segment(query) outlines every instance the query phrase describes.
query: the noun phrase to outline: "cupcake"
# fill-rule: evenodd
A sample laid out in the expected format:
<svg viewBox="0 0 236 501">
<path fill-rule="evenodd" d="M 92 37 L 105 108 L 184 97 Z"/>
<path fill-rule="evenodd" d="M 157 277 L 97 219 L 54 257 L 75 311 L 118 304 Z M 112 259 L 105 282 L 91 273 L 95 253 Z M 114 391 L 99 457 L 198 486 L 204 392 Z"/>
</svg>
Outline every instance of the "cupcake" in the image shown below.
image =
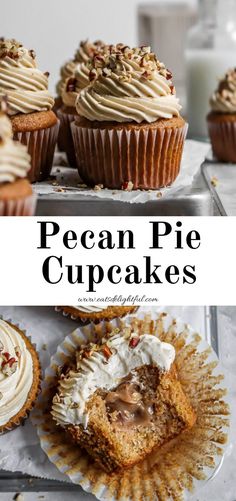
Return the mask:
<svg viewBox="0 0 236 501">
<path fill-rule="evenodd" d="M 78 49 L 75 54 L 74 59 L 67 62 L 61 69 L 61 78 L 57 86 L 57 91 L 58 95 L 57 102 L 57 114 L 60 120 L 60 127 L 58 141 L 59 149 L 66 152 L 68 161 L 72 167 L 76 165 L 76 161 L 70 127 L 70 124 L 74 119 L 77 114 L 75 107 L 75 103 L 78 93 L 90 83 L 89 76 L 89 69 L 87 66 L 89 59 L 102 50 L 105 44 L 99 40 L 92 43 L 88 41 L 81 42 Z"/>
<path fill-rule="evenodd" d="M 135 306 L 115 306 L 101 307 L 93 305 L 89 305 L 83 306 L 81 305 L 77 307 L 75 306 L 62 306 L 56 307 L 56 311 L 61 311 L 66 316 L 68 316 L 74 320 L 98 322 L 104 320 L 111 320 L 115 318 L 122 317 L 128 314 L 134 313 L 138 308 Z"/>
<path fill-rule="evenodd" d="M 135 189 L 157 189 L 172 184 L 179 172 L 182 153 L 187 129 L 187 125 L 179 113 L 181 108 L 175 93 L 175 89 L 172 83 L 172 75 L 151 51 L 149 47 L 132 48 L 119 44 L 107 48 L 104 54 L 93 58 L 90 68 L 90 75 L 91 85 L 82 90 L 76 99 L 76 109 L 79 116 L 71 126 L 78 166 L 80 175 L 85 183 L 92 186 L 100 184 L 107 188 L 124 189 L 127 185 Z"/>
<path fill-rule="evenodd" d="M 0 434 L 11 430 L 22 423 L 22 422 L 28 415 L 34 404 L 39 391 L 41 376 L 40 365 L 38 357 L 34 347 L 27 336 L 18 327 L 7 321 L 0 319 Z"/>
<path fill-rule="evenodd" d="M 18 140 L 27 146 L 31 159 L 31 168 L 28 173 L 28 177 L 31 182 L 42 180 L 48 177 L 50 173 L 52 165 L 54 152 L 57 139 L 59 124 L 56 116 L 52 110 L 54 101 L 48 90 L 48 78 L 49 74 L 41 72 L 37 67 L 34 51 L 26 49 L 18 42 L 14 40 L 5 40 L 0 42 L 0 102 L 6 94 L 7 95 L 9 107 L 9 115 L 11 119 L 14 135 L 14 139 Z"/>
<path fill-rule="evenodd" d="M 224 377 L 216 356 L 208 344 L 186 323 L 171 317 L 167 313 L 149 312 L 146 308 L 125 319 L 86 325 L 75 330 L 59 345 L 46 371 L 42 394 L 39 398 L 33 418 L 42 448 L 51 462 L 73 483 L 79 485 L 98 499 L 112 501 L 117 500 L 182 501 L 198 494 L 198 489 L 218 471 L 226 448 L 230 409 L 225 399 L 226 392 Z"/>
<path fill-rule="evenodd" d="M 113 332 L 101 340 L 99 344 L 89 343 L 77 349 L 75 361 L 61 373 L 57 392 L 53 399 L 52 408 L 52 416 L 58 425 L 63 427 L 77 445 L 87 451 L 100 467 L 108 472 L 130 467 L 141 461 L 155 449 L 193 426 L 196 419 L 196 415 L 180 384 L 174 364 L 175 350 L 171 344 L 162 342 L 156 337 L 149 334 L 138 335 L 127 328 L 122 332 Z"/>
<path fill-rule="evenodd" d="M 34 215 L 36 196 L 33 194 L 31 185 L 26 177 L 27 173 L 30 169 L 30 157 L 25 146 L 18 142 L 13 140 L 12 124 L 10 120 L 2 110 L 0 113 L 0 216 L 30 216 Z M 4 101 L 2 101 L 2 109 L 4 106 Z"/>
<path fill-rule="evenodd" d="M 236 163 L 236 69 L 228 71 L 219 83 L 218 87 L 213 94 L 210 101 L 211 110 L 207 117 L 208 129 L 214 155 L 219 161 Z"/>
</svg>

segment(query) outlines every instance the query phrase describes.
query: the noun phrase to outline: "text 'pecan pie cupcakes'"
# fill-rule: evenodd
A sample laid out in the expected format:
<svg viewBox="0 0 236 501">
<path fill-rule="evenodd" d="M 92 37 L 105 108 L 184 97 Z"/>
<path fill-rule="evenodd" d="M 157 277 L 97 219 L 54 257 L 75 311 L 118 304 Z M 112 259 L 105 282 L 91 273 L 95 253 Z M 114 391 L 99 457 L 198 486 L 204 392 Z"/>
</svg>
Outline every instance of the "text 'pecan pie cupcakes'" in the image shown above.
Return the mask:
<svg viewBox="0 0 236 501">
<path fill-rule="evenodd" d="M 50 173 L 52 165 L 54 152 L 57 140 L 59 125 L 56 115 L 52 111 L 54 100 L 48 90 L 48 78 L 49 74 L 41 72 L 37 67 L 34 51 L 26 49 L 25 47 L 15 40 L 4 40 L 0 42 L 0 102 L 6 94 L 9 106 L 9 113 L 12 123 L 14 135 L 14 139 L 18 140 L 27 146 L 31 159 L 31 168 L 28 174 L 29 180 L 32 182 L 45 179 Z"/>
<path fill-rule="evenodd" d="M 98 322 L 102 320 L 111 320 L 115 318 L 122 317 L 128 314 L 134 313 L 137 309 L 137 306 L 113 306 L 101 307 L 94 305 L 88 305 L 84 306 L 80 305 L 81 306 L 62 306 L 56 307 L 56 311 L 62 311 L 65 316 L 68 316 L 74 320 L 89 321 Z"/>
<path fill-rule="evenodd" d="M 19 328 L 8 321 L 5 321 L 0 318 L 0 434 L 11 430 L 22 423 L 22 421 L 26 418 L 33 407 L 40 388 L 41 373 L 39 360 L 35 349 L 28 337 Z"/>
<path fill-rule="evenodd" d="M 32 193 L 32 188 L 27 178 L 27 173 L 30 168 L 30 156 L 27 151 L 27 147 L 18 142 L 13 141 L 13 135 L 11 122 L 4 111 L 4 101 L 2 101 L 0 115 L 0 216 L 30 216 L 34 215 L 36 202 L 36 195 Z M 5 108 L 7 111 L 7 103 Z"/>
<path fill-rule="evenodd" d="M 71 126 L 80 177 L 89 185 L 101 184 L 105 187 L 121 189 L 131 182 L 133 189 L 155 189 L 170 185 L 178 176 L 187 127 L 185 121 L 180 117 L 179 112 L 181 108 L 175 94 L 175 89 L 172 83 L 172 75 L 151 51 L 149 47 L 132 48 L 119 44 L 107 48 L 103 55 L 92 59 L 90 75 L 91 85 L 80 92 L 76 102 L 76 109 L 79 116 Z"/>
<path fill-rule="evenodd" d="M 132 466 L 145 458 L 150 452 L 194 425 L 196 417 L 179 381 L 174 365 L 175 350 L 172 345 L 161 341 L 156 337 L 149 334 L 140 335 L 132 333 L 130 329 L 126 329 L 122 332 L 113 332 L 98 344 L 90 343 L 77 350 L 75 363 L 60 376 L 57 394 L 53 397 L 52 418 L 70 434 L 75 442 L 86 450 L 105 471 L 111 471 Z"/>
<path fill-rule="evenodd" d="M 61 105 L 58 101 L 57 114 L 60 120 L 60 126 L 58 140 L 58 144 L 60 149 L 66 152 L 68 161 L 71 167 L 76 167 L 76 160 L 71 132 L 70 125 L 77 115 L 75 104 L 76 99 L 81 90 L 90 84 L 89 75 L 90 71 L 87 65 L 89 59 L 103 51 L 104 43 L 100 41 L 96 41 L 92 43 L 88 41 L 81 42 L 72 61 L 68 61 L 61 69 L 61 79 L 57 85 L 57 89 Z"/>
<path fill-rule="evenodd" d="M 214 155 L 219 161 L 236 163 L 236 69 L 228 71 L 219 83 L 218 87 L 210 99 L 211 112 L 207 116 L 208 129 Z"/>
</svg>

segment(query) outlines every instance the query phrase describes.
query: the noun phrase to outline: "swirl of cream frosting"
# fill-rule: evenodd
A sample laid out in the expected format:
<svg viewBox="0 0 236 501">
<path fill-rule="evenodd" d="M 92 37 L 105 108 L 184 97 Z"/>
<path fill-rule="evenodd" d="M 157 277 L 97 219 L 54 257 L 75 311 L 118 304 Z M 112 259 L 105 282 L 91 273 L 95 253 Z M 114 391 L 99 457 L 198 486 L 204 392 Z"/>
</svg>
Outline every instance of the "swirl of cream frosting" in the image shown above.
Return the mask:
<svg viewBox="0 0 236 501">
<path fill-rule="evenodd" d="M 89 305 L 87 306 L 82 305 L 78 306 L 72 306 L 72 308 L 73 308 L 84 313 L 97 313 L 102 311 L 107 308 L 105 308 L 94 305 Z"/>
<path fill-rule="evenodd" d="M 108 52 L 94 57 L 90 70 L 91 85 L 81 91 L 76 100 L 76 109 L 78 114 L 90 120 L 124 122 L 134 121 L 138 123 L 145 121 L 150 123 L 155 121 L 159 118 L 171 118 L 178 115 L 181 108 L 175 94 L 175 90 L 171 80 L 172 75 L 156 58 L 155 54 L 151 52 L 149 47 L 131 49 L 120 44 L 110 48 Z"/>
<path fill-rule="evenodd" d="M 27 401 L 28 394 L 31 388 L 33 380 L 33 365 L 32 358 L 21 335 L 12 327 L 6 322 L 0 319 L 0 426 L 4 426 L 10 419 L 18 413 Z M 9 353 L 10 357 L 16 359 L 16 366 L 14 371 L 7 375 L 4 373 L 5 353 Z"/>
<path fill-rule="evenodd" d="M 115 388 L 120 382 L 125 377 L 133 370 L 144 365 L 152 365 L 158 367 L 163 371 L 168 371 L 175 358 L 175 348 L 170 344 L 162 342 L 154 335 L 146 334 L 140 335 L 138 344 L 131 345 L 132 338 L 138 336 L 129 332 L 123 332 L 113 335 L 106 343 L 111 355 L 107 358 L 101 346 L 101 350 L 92 349 L 89 356 L 84 357 L 78 352 L 76 369 L 71 369 L 67 375 L 63 375 L 59 382 L 58 391 L 54 398 L 51 412 L 54 420 L 61 426 L 82 424 L 86 428 L 89 420 L 89 416 L 86 410 L 86 405 L 88 401 L 97 389 L 109 390 Z M 88 353 L 90 349 L 90 345 L 88 345 Z"/>
<path fill-rule="evenodd" d="M 13 138 L 11 122 L 8 117 L 4 114 L 0 112 L 0 184 L 9 182 L 13 182 L 17 179 L 21 178 L 25 178 L 28 171 L 29 171 L 31 164 L 30 159 L 30 155 L 28 154 L 26 146 L 16 141 L 13 141 Z"/>
<path fill-rule="evenodd" d="M 68 106 L 75 106 L 67 103 L 63 99 L 66 92 L 66 81 L 70 78 L 75 76 L 76 69 L 78 72 L 79 65 L 85 64 L 93 57 L 96 52 L 100 52 L 105 45 L 102 41 L 91 42 L 87 40 L 85 41 L 81 41 L 73 59 L 68 61 L 61 67 L 60 74 L 60 79 L 56 87 L 57 92 L 60 97 L 62 97 L 64 104 Z M 89 78 L 85 78 L 85 75 L 81 75 L 78 80 L 78 86 L 79 90 L 80 90 L 89 84 Z M 85 68 L 83 68 L 81 73 L 85 73 Z M 87 71 L 87 75 L 89 76 L 89 71 Z"/>
<path fill-rule="evenodd" d="M 65 105 L 71 107 L 75 107 L 77 97 L 81 90 L 88 86 L 90 83 L 89 77 L 90 71 L 88 67 L 85 63 L 77 65 L 74 73 L 74 77 L 67 78 L 64 84 L 61 94 L 62 100 Z"/>
<path fill-rule="evenodd" d="M 224 77 L 219 83 L 218 87 L 211 97 L 210 102 L 211 110 L 222 113 L 236 113 L 236 69 L 232 69 L 227 72 Z"/>
<path fill-rule="evenodd" d="M 48 74 L 42 72 L 37 68 L 34 51 L 30 51 L 14 40 L 0 41 L 0 100 L 7 94 L 9 108 L 8 115 L 14 115 L 22 113 L 26 114 L 37 111 L 46 111 L 51 109 L 54 104 L 54 100 L 48 90 Z"/>
</svg>

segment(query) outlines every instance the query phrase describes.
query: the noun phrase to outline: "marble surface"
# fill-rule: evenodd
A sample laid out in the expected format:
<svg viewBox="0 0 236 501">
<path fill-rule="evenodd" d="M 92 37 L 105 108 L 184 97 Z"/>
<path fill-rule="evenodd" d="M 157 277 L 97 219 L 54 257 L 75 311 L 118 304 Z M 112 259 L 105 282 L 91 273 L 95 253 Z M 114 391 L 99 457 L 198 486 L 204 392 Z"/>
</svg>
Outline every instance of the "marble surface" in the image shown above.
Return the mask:
<svg viewBox="0 0 236 501">
<path fill-rule="evenodd" d="M 189 501 L 236 501 L 236 477 L 235 473 L 236 467 L 236 392 L 235 384 L 236 378 L 236 307 L 218 307 L 218 317 L 220 353 L 221 362 L 224 367 L 226 375 L 226 381 L 229 391 L 229 397 L 232 415 L 229 442 L 222 467 L 213 480 L 209 481 L 197 494 L 188 498 Z M 31 320 L 33 311 L 39 322 L 42 317 L 41 327 L 49 326 L 52 316 L 51 308 L 46 308 L 6 307 L 0 307 L 0 314 L 4 314 L 5 318 L 11 318 L 19 322 L 23 319 L 25 327 L 29 330 L 32 326 Z M 94 497 L 85 493 L 80 488 L 75 492 L 65 491 L 61 493 L 55 492 L 32 492 L 24 493 L 23 498 L 18 501 L 32 501 L 41 499 L 47 501 L 95 501 Z M 55 320 L 66 335 L 74 328 L 74 323 L 58 316 L 58 314 L 55 314 Z M 194 307 L 190 310 L 183 308 L 183 313 L 187 316 L 186 321 L 190 321 L 189 317 L 193 318 L 191 323 L 196 327 L 200 327 L 201 319 L 194 314 Z M 11 501 L 16 491 L 8 493 L 0 493 L 0 501 Z M 44 356 L 48 359 L 49 355 L 46 350 Z"/>
</svg>

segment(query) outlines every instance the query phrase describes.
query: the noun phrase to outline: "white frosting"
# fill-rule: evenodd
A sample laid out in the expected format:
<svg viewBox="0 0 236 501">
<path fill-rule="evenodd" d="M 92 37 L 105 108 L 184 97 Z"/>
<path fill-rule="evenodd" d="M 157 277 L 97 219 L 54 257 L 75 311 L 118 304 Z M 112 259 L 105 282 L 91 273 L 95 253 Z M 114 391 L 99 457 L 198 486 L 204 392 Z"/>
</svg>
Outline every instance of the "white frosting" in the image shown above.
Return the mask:
<svg viewBox="0 0 236 501">
<path fill-rule="evenodd" d="M 93 305 L 85 306 L 80 305 L 82 306 L 75 307 L 77 306 L 72 306 L 72 308 L 82 312 L 85 313 L 95 313 L 100 312 L 106 309 L 107 308 L 103 308 L 98 306 Z"/>
<path fill-rule="evenodd" d="M 33 382 L 33 367 L 32 358 L 21 335 L 12 327 L 6 322 L 0 319 L 0 345 L 4 347 L 3 352 L 0 351 L 0 426 L 4 425 L 14 416 L 19 412 L 24 405 L 26 401 Z M 1 369 L 4 358 L 2 353 L 9 352 L 11 357 L 15 357 L 17 361 L 17 367 L 15 372 L 8 376 L 3 373 Z M 19 347 L 20 353 L 20 357 L 16 357 L 15 347 Z"/>
<path fill-rule="evenodd" d="M 175 90 L 171 80 L 171 74 L 156 58 L 149 48 L 145 49 L 139 48 L 129 50 L 129 48 L 120 50 L 119 45 L 105 50 L 103 54 L 94 58 L 92 62 L 91 76 L 94 78 L 90 86 L 85 87 L 78 95 L 75 104 L 77 113 L 91 121 L 113 121 L 121 123 L 132 121 L 139 123 L 144 121 L 151 123 L 161 118 L 168 119 L 178 115 L 181 107 L 175 93 Z"/>
<path fill-rule="evenodd" d="M 90 398 L 98 388 L 109 390 L 116 387 L 124 377 L 128 375 L 132 370 L 145 365 L 151 365 L 159 367 L 162 371 L 168 371 L 175 358 L 175 348 L 170 344 L 162 342 L 154 335 L 144 334 L 140 336 L 140 340 L 136 347 L 132 347 L 129 345 L 131 338 L 119 333 L 110 338 L 107 344 L 112 353 L 108 361 L 102 351 L 94 351 L 89 358 L 78 359 L 77 364 L 77 371 L 71 370 L 68 375 L 60 380 L 59 384 L 58 393 L 53 399 L 52 412 L 53 419 L 59 424 L 63 426 L 70 424 L 76 425 L 82 424 L 86 429 L 89 417 L 86 411 L 86 404 Z"/>
<path fill-rule="evenodd" d="M 30 51 L 14 40 L 5 40 L 0 42 L 0 102 L 7 94 L 9 109 L 8 114 L 13 116 L 19 113 L 27 114 L 32 112 L 49 110 L 53 107 L 54 101 L 48 90 L 48 75 L 39 70 L 37 66 L 34 53 Z"/>
<path fill-rule="evenodd" d="M 31 166 L 30 157 L 27 150 L 26 146 L 16 141 L 13 141 L 13 135 L 11 122 L 8 117 L 4 114 L 0 112 L 0 184 L 4 183 L 13 182 L 18 179 L 25 178 Z"/>
</svg>

